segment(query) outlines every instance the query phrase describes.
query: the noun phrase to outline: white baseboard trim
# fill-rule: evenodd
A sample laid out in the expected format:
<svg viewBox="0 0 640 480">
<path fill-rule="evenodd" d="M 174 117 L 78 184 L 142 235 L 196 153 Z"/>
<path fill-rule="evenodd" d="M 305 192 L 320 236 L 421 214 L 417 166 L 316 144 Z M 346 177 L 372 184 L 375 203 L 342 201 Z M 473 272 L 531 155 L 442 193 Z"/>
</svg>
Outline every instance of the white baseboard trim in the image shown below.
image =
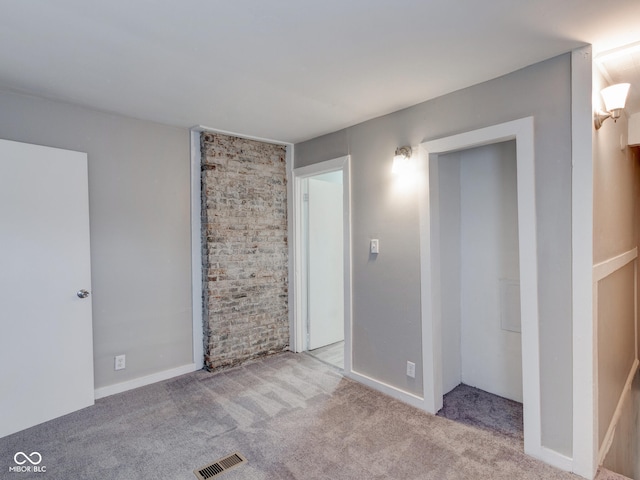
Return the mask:
<svg viewBox="0 0 640 480">
<path fill-rule="evenodd" d="M 179 367 L 159 372 L 146 376 L 115 384 L 95 389 L 94 394 L 96 400 L 102 398 L 144 386 L 199 370 L 195 363 L 192 363 Z"/>
<path fill-rule="evenodd" d="M 543 446 L 540 449 L 541 456 L 540 460 L 550 465 L 567 472 L 573 472 L 573 458 L 564 455 L 560 453 Z"/>
<path fill-rule="evenodd" d="M 422 410 L 426 411 L 424 398 L 418 396 L 402 390 L 396 387 L 384 383 L 362 374 L 353 371 L 349 372 L 345 371 L 343 373 L 346 377 L 356 381 L 387 395 Z"/>
</svg>

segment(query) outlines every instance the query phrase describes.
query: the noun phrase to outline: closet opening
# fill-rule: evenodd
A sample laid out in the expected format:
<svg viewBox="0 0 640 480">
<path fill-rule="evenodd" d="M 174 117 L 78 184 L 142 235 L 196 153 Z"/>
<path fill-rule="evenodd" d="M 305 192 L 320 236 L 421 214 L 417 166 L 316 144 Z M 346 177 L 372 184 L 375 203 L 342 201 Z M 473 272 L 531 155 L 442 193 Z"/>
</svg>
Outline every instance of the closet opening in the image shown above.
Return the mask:
<svg viewBox="0 0 640 480">
<path fill-rule="evenodd" d="M 482 429 L 490 430 L 518 441 L 523 442 L 522 403 L 522 362 L 518 228 L 517 166 L 515 139 L 474 148 L 439 155 L 434 163 L 439 191 L 441 312 L 443 408 L 437 414 Z"/>
<path fill-rule="evenodd" d="M 541 417 L 536 194 L 533 116 L 424 142 L 420 146 L 424 182 L 420 197 L 421 273 L 424 409 L 435 414 L 444 408 L 444 395 L 462 383 L 500 397 L 519 410 L 517 403 L 522 403 L 522 434 L 525 453 L 539 459 L 546 456 L 541 440 Z M 469 393 L 476 404 L 482 403 L 479 390 Z M 510 434 L 520 435 L 515 429 Z"/>
</svg>

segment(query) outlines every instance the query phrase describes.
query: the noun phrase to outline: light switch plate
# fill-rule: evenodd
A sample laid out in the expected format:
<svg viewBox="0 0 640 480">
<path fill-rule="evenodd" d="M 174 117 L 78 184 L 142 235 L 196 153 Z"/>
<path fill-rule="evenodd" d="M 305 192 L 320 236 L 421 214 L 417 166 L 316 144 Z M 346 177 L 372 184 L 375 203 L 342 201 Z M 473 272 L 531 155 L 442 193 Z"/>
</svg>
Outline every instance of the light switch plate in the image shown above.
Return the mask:
<svg viewBox="0 0 640 480">
<path fill-rule="evenodd" d="M 415 378 L 415 363 L 408 361 L 407 362 L 407 373 L 406 371 L 407 376 L 412 377 L 410 378 Z"/>
<path fill-rule="evenodd" d="M 370 253 L 373 254 L 378 254 L 379 252 L 379 239 L 371 239 L 370 242 Z"/>
</svg>

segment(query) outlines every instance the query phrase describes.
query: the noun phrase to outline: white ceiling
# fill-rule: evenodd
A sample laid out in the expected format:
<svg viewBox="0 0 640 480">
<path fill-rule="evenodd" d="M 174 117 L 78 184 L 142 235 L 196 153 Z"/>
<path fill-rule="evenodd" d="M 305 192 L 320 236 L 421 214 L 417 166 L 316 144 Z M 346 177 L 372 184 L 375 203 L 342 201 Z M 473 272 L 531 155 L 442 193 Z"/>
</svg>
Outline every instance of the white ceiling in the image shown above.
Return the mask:
<svg viewBox="0 0 640 480">
<path fill-rule="evenodd" d="M 484 0 L 165 0 L 0 0 L 0 88 L 25 92 L 182 127 L 199 124 L 236 133 L 292 142 L 308 139 L 496 77 L 591 42 L 598 52 L 640 40 L 640 0 Z"/>
</svg>

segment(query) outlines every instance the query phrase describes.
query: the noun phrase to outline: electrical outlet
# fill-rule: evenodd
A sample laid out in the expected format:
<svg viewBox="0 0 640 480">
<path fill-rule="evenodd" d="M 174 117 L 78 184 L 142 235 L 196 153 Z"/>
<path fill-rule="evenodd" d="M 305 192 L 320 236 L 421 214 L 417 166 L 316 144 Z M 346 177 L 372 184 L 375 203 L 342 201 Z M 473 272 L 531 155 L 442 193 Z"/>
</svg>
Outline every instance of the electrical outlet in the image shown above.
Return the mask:
<svg viewBox="0 0 640 480">
<path fill-rule="evenodd" d="M 407 362 L 407 368 L 406 375 L 412 378 L 415 378 L 415 363 L 408 361 Z"/>
<path fill-rule="evenodd" d="M 121 355 L 115 356 L 114 361 L 115 359 L 114 366 L 114 370 L 121 370 L 126 368 L 126 355 L 122 354 L 124 355 Z"/>
</svg>

